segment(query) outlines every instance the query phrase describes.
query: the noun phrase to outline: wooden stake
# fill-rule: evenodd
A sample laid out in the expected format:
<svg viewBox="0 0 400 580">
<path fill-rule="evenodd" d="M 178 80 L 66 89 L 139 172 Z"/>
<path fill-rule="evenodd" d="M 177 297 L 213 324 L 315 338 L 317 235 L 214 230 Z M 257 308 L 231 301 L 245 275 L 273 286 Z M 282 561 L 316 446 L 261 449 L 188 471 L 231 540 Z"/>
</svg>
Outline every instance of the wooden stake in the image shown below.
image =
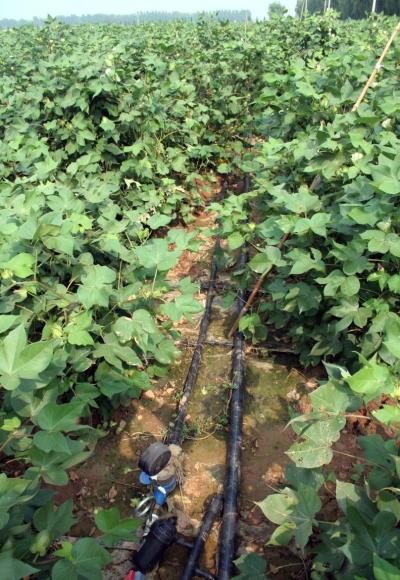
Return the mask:
<svg viewBox="0 0 400 580">
<path fill-rule="evenodd" d="M 369 89 L 373 83 L 376 77 L 382 66 L 382 64 L 390 48 L 400 31 L 400 21 L 394 30 L 387 43 L 370 76 L 352 109 L 352 112 L 356 112 L 363 101 Z"/>
</svg>

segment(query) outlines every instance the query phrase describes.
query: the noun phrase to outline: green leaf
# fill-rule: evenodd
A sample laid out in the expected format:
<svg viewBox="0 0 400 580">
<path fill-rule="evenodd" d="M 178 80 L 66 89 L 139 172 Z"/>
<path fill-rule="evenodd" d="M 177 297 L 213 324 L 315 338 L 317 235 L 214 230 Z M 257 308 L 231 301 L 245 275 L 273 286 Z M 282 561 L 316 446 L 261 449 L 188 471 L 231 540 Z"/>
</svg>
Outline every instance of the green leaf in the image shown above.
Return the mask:
<svg viewBox="0 0 400 580">
<path fill-rule="evenodd" d="M 131 318 L 127 317 L 120 317 L 112 327 L 113 331 L 121 342 L 125 342 L 134 339 L 138 345 L 143 351 L 147 350 L 149 340 L 149 336 L 158 336 L 160 333 L 153 317 L 150 312 L 144 309 L 138 309 L 133 313 Z"/>
<path fill-rule="evenodd" d="M 302 187 L 297 193 L 284 195 L 282 198 L 283 205 L 290 211 L 297 214 L 306 214 L 313 210 L 318 211 L 321 206 L 321 202 L 317 195 L 313 194 L 309 192 L 308 188 Z"/>
<path fill-rule="evenodd" d="M 104 116 L 103 117 L 101 121 L 100 126 L 105 132 L 114 132 L 115 130 L 115 123 L 108 118 Z"/>
<path fill-rule="evenodd" d="M 11 390 L 15 389 L 19 384 L 21 379 L 33 379 L 37 378 L 39 374 L 47 368 L 52 360 L 53 350 L 51 343 L 47 342 L 38 342 L 27 345 L 27 337 L 23 325 L 17 326 L 17 328 L 10 332 L 0 345 L 0 370 L 2 383 L 5 388 Z"/>
<path fill-rule="evenodd" d="M 111 562 L 111 558 L 107 551 L 99 545 L 99 544 L 94 538 L 83 538 L 76 541 L 68 551 L 64 545 L 62 550 L 58 550 L 54 552 L 54 556 L 67 557 L 67 559 L 58 561 L 52 569 L 52 580 L 65 580 L 66 578 L 92 580 L 101 580 L 101 569 Z"/>
<path fill-rule="evenodd" d="M 114 334 L 106 334 L 104 337 L 105 344 L 97 344 L 93 354 L 94 358 L 103 358 L 112 365 L 122 370 L 123 368 L 121 361 L 130 366 L 142 366 L 142 362 L 134 350 L 128 346 L 122 346 L 118 341 Z"/>
<path fill-rule="evenodd" d="M 38 569 L 31 566 L 23 562 L 12 557 L 8 551 L 4 553 L 0 554 L 0 567 L 1 575 L 4 580 L 20 580 L 35 573 L 39 571 Z"/>
<path fill-rule="evenodd" d="M 389 289 L 393 292 L 397 294 L 400 294 L 400 276 L 399 274 L 395 274 L 389 278 L 388 285 Z"/>
<path fill-rule="evenodd" d="M 80 302 L 88 309 L 95 305 L 107 307 L 109 302 L 109 297 L 112 292 L 112 288 L 111 284 L 116 280 L 116 273 L 111 269 L 106 266 L 93 265 L 87 269 L 87 274 L 82 277 L 83 283 L 78 287 L 77 295 Z"/>
<path fill-rule="evenodd" d="M 218 165 L 217 170 L 219 173 L 226 174 L 230 172 L 231 170 L 231 168 L 229 164 L 227 163 L 222 163 Z"/>
<path fill-rule="evenodd" d="M 382 192 L 391 195 L 396 195 L 400 193 L 400 181 L 396 176 L 392 175 L 389 169 L 383 166 L 370 168 L 372 175 L 374 184 L 377 189 Z"/>
<path fill-rule="evenodd" d="M 58 164 L 52 157 L 48 156 L 44 161 L 42 161 L 35 163 L 35 166 L 38 179 L 42 180 L 44 179 L 57 168 Z"/>
<path fill-rule="evenodd" d="M 56 432 L 39 431 L 34 434 L 33 441 L 34 445 L 39 449 L 47 453 L 51 451 L 62 453 L 70 453 L 70 450 L 67 439 L 62 433 Z"/>
<path fill-rule="evenodd" d="M 385 405 L 377 411 L 373 411 L 372 413 L 375 418 L 382 423 L 390 426 L 393 425 L 400 425 L 400 408 L 397 406 L 389 405 Z"/>
<path fill-rule="evenodd" d="M 383 344 L 384 344 L 389 351 L 397 358 L 400 358 L 400 323 L 398 319 L 388 319 L 385 324 L 385 328 L 386 338 Z"/>
<path fill-rule="evenodd" d="M 158 238 L 151 240 L 142 246 L 135 249 L 135 252 L 141 265 L 148 269 L 156 269 L 161 272 L 171 269 L 177 264 L 180 252 L 176 250 L 169 250 L 168 244 L 167 240 Z"/>
<path fill-rule="evenodd" d="M 293 522 L 285 522 L 276 528 L 272 534 L 268 542 L 269 545 L 278 546 L 284 546 L 288 544 L 294 536 L 297 525 Z"/>
<path fill-rule="evenodd" d="M 87 345 L 93 345 L 94 343 L 93 339 L 87 330 L 87 329 L 91 327 L 92 321 L 92 311 L 87 311 L 71 318 L 71 320 L 65 328 L 68 338 L 68 343 L 70 344 L 82 346 Z"/>
<path fill-rule="evenodd" d="M 245 241 L 243 237 L 240 233 L 240 232 L 236 231 L 229 235 L 227 239 L 230 250 L 234 250 L 240 247 L 244 244 Z"/>
<path fill-rule="evenodd" d="M 177 297 L 174 301 L 164 304 L 161 309 L 163 313 L 170 317 L 174 321 L 178 321 L 183 316 L 190 318 L 190 315 L 201 312 L 203 310 L 203 306 L 196 300 L 191 295 L 187 295 L 183 294 L 183 295 Z"/>
<path fill-rule="evenodd" d="M 335 413 L 344 413 L 354 402 L 354 397 L 348 389 L 337 381 L 331 380 L 319 387 L 310 394 L 310 399 L 311 399 L 314 411 L 327 411 Z"/>
<path fill-rule="evenodd" d="M 62 404 L 58 404 L 50 402 L 40 411 L 37 417 L 37 423 L 41 429 L 55 433 L 63 431 L 74 431 L 85 427 L 77 424 L 78 420 L 83 409 L 83 404 L 80 402 L 73 402 Z"/>
<path fill-rule="evenodd" d="M 75 522 L 73 515 L 73 504 L 71 498 L 56 508 L 52 501 L 48 503 L 36 510 L 33 516 L 33 522 L 37 530 L 41 531 L 44 530 L 48 531 L 51 536 L 51 540 L 65 534 L 72 526 Z"/>
<path fill-rule="evenodd" d="M 7 418 L 3 420 L 3 423 L 0 429 L 7 432 L 12 432 L 18 429 L 21 425 L 21 421 L 18 417 L 14 417 L 12 418 Z"/>
<path fill-rule="evenodd" d="M 310 227 L 313 232 L 318 235 L 324 237 L 327 235 L 327 231 L 326 227 L 330 220 L 331 219 L 330 214 L 326 213 L 315 213 L 310 220 Z"/>
<path fill-rule="evenodd" d="M 132 379 L 123 375 L 112 368 L 108 364 L 103 362 L 98 367 L 95 376 L 100 392 L 111 399 L 112 397 L 116 395 L 129 393 L 131 397 L 138 397 L 140 393 L 140 389 L 135 386 Z"/>
<path fill-rule="evenodd" d="M 290 488 L 286 488 L 280 493 L 268 495 L 262 502 L 256 502 L 266 517 L 275 524 L 282 524 L 289 521 L 294 512 L 295 506 L 297 502 L 296 496 Z"/>
<path fill-rule="evenodd" d="M 347 276 L 341 284 L 340 289 L 341 287 L 341 291 L 344 296 L 349 297 L 358 294 L 358 293 L 360 289 L 360 284 L 359 279 L 355 276 Z"/>
<path fill-rule="evenodd" d="M 19 316 L 15 315 L 0 315 L 0 333 L 3 333 L 10 329 L 14 325 L 17 320 L 19 320 Z"/>
<path fill-rule="evenodd" d="M 254 553 L 250 553 L 242 556 L 233 562 L 239 571 L 239 575 L 234 576 L 235 579 L 240 580 L 267 580 L 266 572 L 267 564 L 265 560 L 260 556 Z"/>
<path fill-rule="evenodd" d="M 373 554 L 373 567 L 375 580 L 398 580 L 400 577 L 400 568 L 397 567 L 383 559 L 376 554 Z"/>
<path fill-rule="evenodd" d="M 174 216 L 170 216 L 162 214 L 154 214 L 147 220 L 147 224 L 151 229 L 156 230 L 167 225 L 172 221 L 173 217 Z"/>
<path fill-rule="evenodd" d="M 354 392 L 365 395 L 370 400 L 381 394 L 389 394 L 393 391 L 394 385 L 392 376 L 388 367 L 375 363 L 377 362 L 370 361 L 365 365 L 356 373 L 350 377 L 347 378 L 346 381 Z"/>
<path fill-rule="evenodd" d="M 319 443 L 309 439 L 303 442 L 293 444 L 286 453 L 295 463 L 298 466 L 310 469 L 320 467 L 323 465 L 328 464 L 332 460 L 333 454 L 330 444 L 324 443 Z"/>
<path fill-rule="evenodd" d="M 35 258 L 31 254 L 25 253 L 21 253 L 16 255 L 11 259 L 3 265 L 3 268 L 11 270 L 17 277 L 22 278 L 26 278 L 30 276 L 34 273 L 32 268 L 35 263 Z"/>
<path fill-rule="evenodd" d="M 74 327 L 69 330 L 68 335 L 68 343 L 73 345 L 82 346 L 89 345 L 93 345 L 94 343 L 92 336 L 85 330 Z"/>
<path fill-rule="evenodd" d="M 255 255 L 249 263 L 250 268 L 254 271 L 258 273 L 263 274 L 268 271 L 274 266 L 283 266 L 287 264 L 281 257 L 281 251 L 276 247 L 272 246 L 268 246 L 261 252 Z"/>
<path fill-rule="evenodd" d="M 312 258 L 309 253 L 302 250 L 297 249 L 290 252 L 288 256 L 294 263 L 290 272 L 290 274 L 297 275 L 304 274 L 310 270 L 315 269 L 319 271 L 324 271 L 324 267 L 323 262 L 319 259 L 317 250 L 314 250 L 318 258 Z"/>
<path fill-rule="evenodd" d="M 95 517 L 95 521 L 98 528 L 104 533 L 103 540 L 106 544 L 113 544 L 123 539 L 131 539 L 132 541 L 133 536 L 132 532 L 138 528 L 140 524 L 140 520 L 127 518 L 125 519 L 121 519 L 118 508 L 114 507 L 107 510 L 102 510 L 97 513 Z"/>
</svg>

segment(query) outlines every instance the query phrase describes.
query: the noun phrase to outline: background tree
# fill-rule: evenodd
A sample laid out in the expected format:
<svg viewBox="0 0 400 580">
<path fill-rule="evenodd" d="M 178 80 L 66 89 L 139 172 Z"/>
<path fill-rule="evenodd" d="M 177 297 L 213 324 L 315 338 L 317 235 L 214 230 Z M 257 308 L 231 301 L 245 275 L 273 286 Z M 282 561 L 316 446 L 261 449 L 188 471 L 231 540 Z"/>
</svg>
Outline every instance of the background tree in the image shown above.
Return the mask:
<svg viewBox="0 0 400 580">
<path fill-rule="evenodd" d="M 283 5 L 279 2 L 272 2 L 268 7 L 268 17 L 271 18 L 275 16 L 284 16 L 288 11 L 284 5 Z"/>
<path fill-rule="evenodd" d="M 191 21 L 195 21 L 204 16 L 217 19 L 221 21 L 237 21 L 242 22 L 251 20 L 251 14 L 249 10 L 221 10 L 216 12 L 192 13 L 170 12 L 140 12 L 132 14 L 123 15 L 105 14 L 72 15 L 55 17 L 60 21 L 69 24 L 138 24 L 150 22 Z M 0 28 L 8 28 L 22 26 L 28 24 L 33 24 L 36 26 L 43 26 L 45 19 L 36 17 L 31 20 L 0 19 Z"/>
<path fill-rule="evenodd" d="M 371 13 L 373 10 L 377 12 L 382 12 L 388 15 L 400 15 L 400 0 L 331 0 L 331 8 L 339 11 L 342 19 L 349 18 L 360 19 Z M 323 12 L 326 5 L 325 0 L 308 0 L 308 13 Z M 304 5 L 304 0 L 297 0 L 296 13 L 299 17 L 302 13 Z"/>
</svg>

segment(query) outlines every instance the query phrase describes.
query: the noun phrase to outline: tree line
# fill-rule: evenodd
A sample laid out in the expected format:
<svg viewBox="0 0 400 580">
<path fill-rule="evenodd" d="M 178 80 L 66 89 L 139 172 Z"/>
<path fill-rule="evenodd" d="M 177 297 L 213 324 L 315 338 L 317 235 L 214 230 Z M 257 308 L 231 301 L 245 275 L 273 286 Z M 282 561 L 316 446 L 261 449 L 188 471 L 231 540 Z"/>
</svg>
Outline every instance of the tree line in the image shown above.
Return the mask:
<svg viewBox="0 0 400 580">
<path fill-rule="evenodd" d="M 297 0 L 296 13 L 299 17 L 306 10 L 310 13 L 322 12 L 329 7 L 339 12 L 343 19 L 349 18 L 356 19 L 361 19 L 372 12 L 382 12 L 388 15 L 400 15 L 400 0 Z"/>
<path fill-rule="evenodd" d="M 195 21 L 205 16 L 217 18 L 222 21 L 242 21 L 251 20 L 251 14 L 249 10 L 223 10 L 210 13 L 188 13 L 164 11 L 142 12 L 127 15 L 105 14 L 72 15 L 64 16 L 57 16 L 57 20 L 69 24 L 139 24 L 153 22 L 186 21 Z M 42 26 L 46 19 L 34 17 L 32 20 L 20 19 L 0 19 L 0 28 L 9 28 L 32 24 L 38 26 Z"/>
</svg>

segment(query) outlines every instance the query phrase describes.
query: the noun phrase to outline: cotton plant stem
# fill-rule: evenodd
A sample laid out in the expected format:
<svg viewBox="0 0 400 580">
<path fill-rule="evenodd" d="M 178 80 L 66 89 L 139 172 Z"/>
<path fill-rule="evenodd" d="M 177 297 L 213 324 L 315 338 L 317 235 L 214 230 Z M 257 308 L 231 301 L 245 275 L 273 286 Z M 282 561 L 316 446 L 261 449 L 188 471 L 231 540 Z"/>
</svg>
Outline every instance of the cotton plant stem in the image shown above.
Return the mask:
<svg viewBox="0 0 400 580">
<path fill-rule="evenodd" d="M 272 268 L 262 274 L 253 289 L 249 297 L 240 312 L 232 326 L 229 332 L 228 337 L 232 337 L 239 325 L 241 319 L 246 313 L 254 301 L 263 283 L 271 271 Z M 281 249 L 288 238 L 290 234 L 285 234 L 282 238 L 277 247 Z"/>
<path fill-rule="evenodd" d="M 373 83 L 391 46 L 396 38 L 400 31 L 400 22 L 399 22 L 389 39 L 368 80 L 360 94 L 351 111 L 355 113 L 363 101 L 369 89 Z M 272 269 L 272 267 L 260 276 L 249 297 L 232 326 L 227 337 L 232 337 L 239 325 L 241 319 L 247 312 L 254 301 L 262 285 Z M 321 184 L 321 177 L 318 173 L 314 178 L 309 188 L 310 192 L 314 190 Z M 281 249 L 288 238 L 290 234 L 286 234 L 282 239 L 277 247 Z"/>
</svg>

